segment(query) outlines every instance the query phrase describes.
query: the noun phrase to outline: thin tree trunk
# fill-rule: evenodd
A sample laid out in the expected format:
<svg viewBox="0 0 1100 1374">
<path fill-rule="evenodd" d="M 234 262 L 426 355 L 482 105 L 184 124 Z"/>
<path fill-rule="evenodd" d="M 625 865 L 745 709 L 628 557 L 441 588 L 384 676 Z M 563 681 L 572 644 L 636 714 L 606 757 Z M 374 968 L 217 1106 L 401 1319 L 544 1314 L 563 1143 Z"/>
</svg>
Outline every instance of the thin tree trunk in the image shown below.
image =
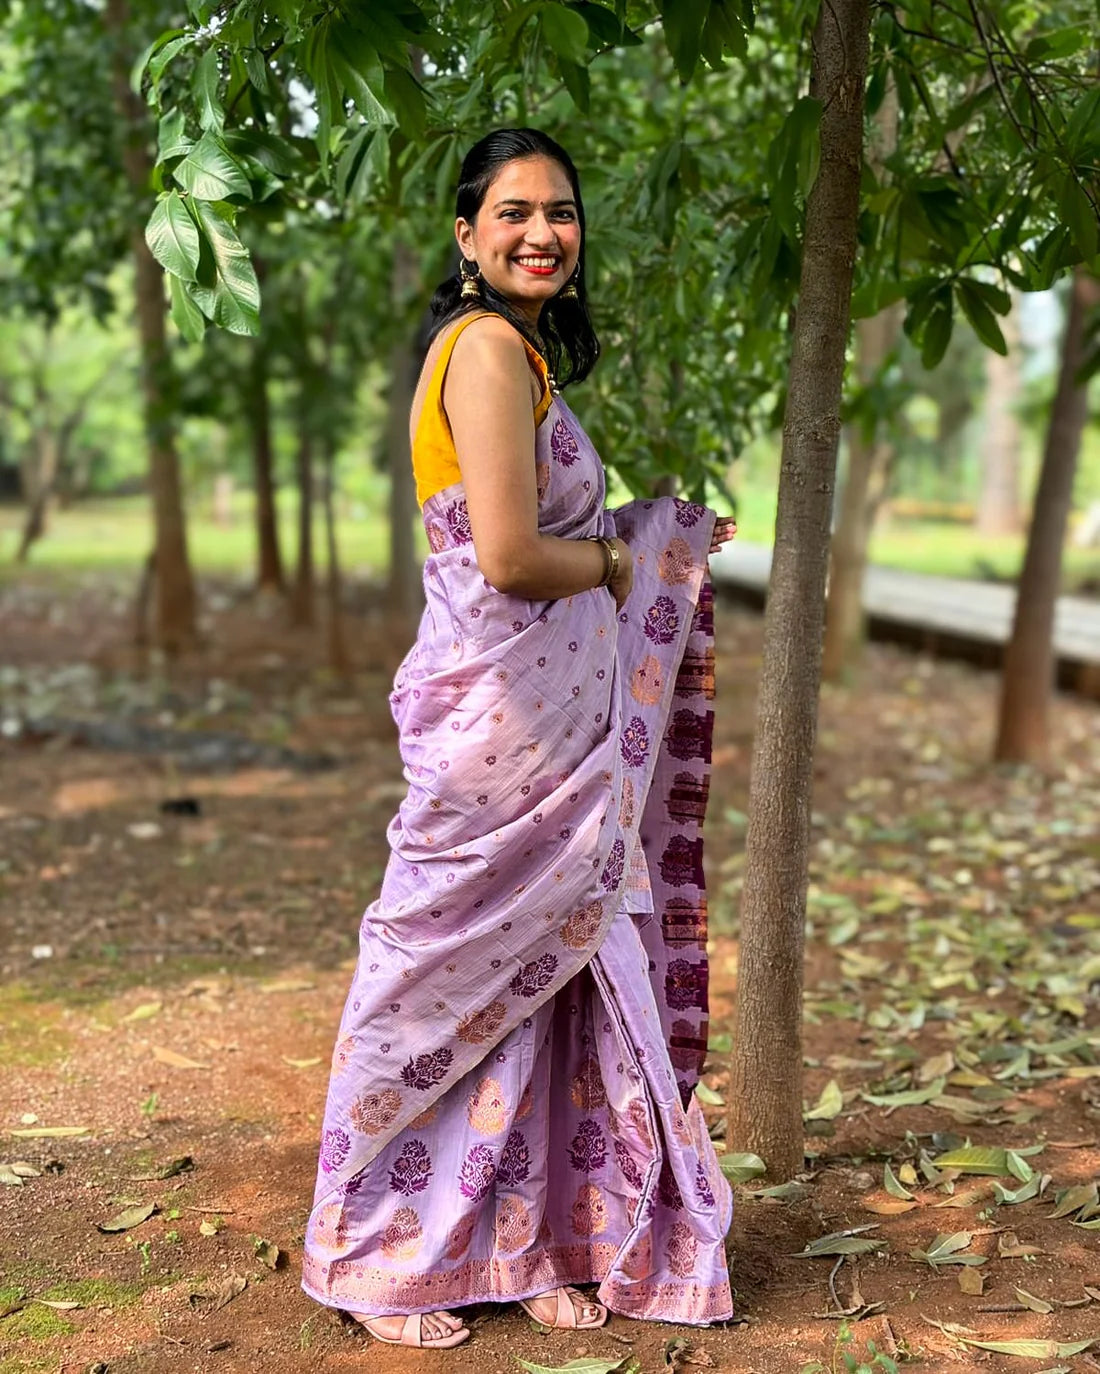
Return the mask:
<svg viewBox="0 0 1100 1374">
<path fill-rule="evenodd" d="M 1073 278 L 1063 342 L 1057 390 L 1052 405 L 1022 571 L 1019 581 L 1013 629 L 1005 652 L 995 757 L 999 761 L 1046 763 L 1049 747 L 1049 710 L 1054 681 L 1055 658 L 1053 640 L 1054 618 L 1061 577 L 1062 555 L 1082 433 L 1087 417 L 1087 389 L 1075 380 L 1084 358 L 1086 313 L 1100 304 L 1100 283 L 1079 268 Z"/>
<path fill-rule="evenodd" d="M 878 417 L 870 423 L 850 423 L 847 432 L 847 463 L 836 526 L 832 539 L 822 676 L 835 683 L 849 678 L 858 670 L 866 636 L 862 599 L 870 536 L 879 503 L 884 492 L 893 446 L 880 437 Z M 870 388 L 877 380 L 898 339 L 903 316 L 902 304 L 896 303 L 855 324 L 856 377 L 860 388 Z M 884 97 L 872 121 L 867 160 L 879 183 L 888 184 L 891 179 L 886 163 L 898 144 L 899 108 L 896 86 L 890 75 Z"/>
<path fill-rule="evenodd" d="M 416 337 L 411 330 L 403 330 L 391 349 L 390 362 L 391 385 L 384 442 L 390 481 L 389 519 L 390 531 L 390 556 L 387 596 L 391 633 L 402 642 L 411 640 L 423 605 L 421 578 L 413 532 L 418 509 L 411 460 L 408 427 L 420 360 Z M 406 243 L 398 241 L 395 246 L 391 291 L 395 310 L 407 314 L 408 298 L 416 289 L 418 266 L 415 255 Z"/>
<path fill-rule="evenodd" d="M 869 39 L 869 0 L 833 0 L 821 8 L 814 34 L 810 93 L 822 100 L 821 171 L 808 197 L 799 298 L 789 375 L 774 553 L 767 609 L 753 752 L 741 924 L 736 1043 L 732 1059 L 732 1089 L 727 1138 L 730 1149 L 751 1150 L 763 1156 L 772 1177 L 788 1178 L 803 1165 L 801 1002 L 810 810 L 830 522 L 836 462 L 862 168 L 863 102 Z"/>
<path fill-rule="evenodd" d="M 284 591 L 283 567 L 279 543 L 277 510 L 273 469 L 273 452 L 266 352 L 261 342 L 254 341 L 250 368 L 249 423 L 251 429 L 257 545 L 257 591 Z"/>
<path fill-rule="evenodd" d="M 312 521 L 313 509 L 313 480 L 312 437 L 308 415 L 304 406 L 299 420 L 298 443 L 296 461 L 298 500 L 298 541 L 296 571 L 291 606 L 291 623 L 300 626 L 312 626 L 314 622 L 315 581 L 314 568 Z"/>
<path fill-rule="evenodd" d="M 34 451 L 33 476 L 27 479 L 28 508 L 15 560 L 19 565 L 26 562 L 32 545 L 45 533 L 49 504 L 52 498 L 59 471 L 60 459 L 58 437 L 50 426 L 36 432 L 33 439 Z"/>
<path fill-rule="evenodd" d="M 136 310 L 140 344 L 143 407 L 149 457 L 149 482 L 155 526 L 155 641 L 165 652 L 176 653 L 194 643 L 196 634 L 194 585 L 188 555 L 179 466 L 175 445 L 173 409 L 174 393 L 171 365 L 165 334 L 165 307 L 163 273 L 146 245 L 141 213 L 151 196 L 152 164 L 147 144 L 149 114 L 129 85 L 129 8 L 126 0 L 105 0 L 104 23 L 114 42 L 112 77 L 116 104 L 127 129 L 123 160 L 135 201 L 131 242 L 135 266 Z"/>
<path fill-rule="evenodd" d="M 326 635 L 329 667 L 337 676 L 346 677 L 350 675 L 351 665 L 346 645 L 341 604 L 342 594 L 342 582 L 338 553 L 334 493 L 335 481 L 335 454 L 331 440 L 326 440 L 323 457 L 324 469 L 324 509 L 327 555 L 326 595 L 327 607 Z"/>
<path fill-rule="evenodd" d="M 866 636 L 862 598 L 871 531 L 884 492 L 894 445 L 879 437 L 877 424 L 868 436 L 859 423 L 851 423 L 847 431 L 848 459 L 837 524 L 832 538 L 825 640 L 823 655 L 823 676 L 832 683 L 847 680 L 858 670 Z M 856 323 L 856 364 L 862 386 L 871 384 L 895 345 L 901 321 L 901 310 L 891 306 L 873 317 Z"/>
<path fill-rule="evenodd" d="M 977 531 L 984 535 L 1005 535 L 1017 533 L 1021 526 L 1019 482 L 1021 439 L 1021 426 L 1015 407 L 1020 391 L 1020 340 L 1018 312 L 1015 306 L 1001 324 L 1008 348 L 1007 357 L 987 349 L 985 358 L 987 382 L 980 453 L 981 485 L 975 522 Z"/>
</svg>

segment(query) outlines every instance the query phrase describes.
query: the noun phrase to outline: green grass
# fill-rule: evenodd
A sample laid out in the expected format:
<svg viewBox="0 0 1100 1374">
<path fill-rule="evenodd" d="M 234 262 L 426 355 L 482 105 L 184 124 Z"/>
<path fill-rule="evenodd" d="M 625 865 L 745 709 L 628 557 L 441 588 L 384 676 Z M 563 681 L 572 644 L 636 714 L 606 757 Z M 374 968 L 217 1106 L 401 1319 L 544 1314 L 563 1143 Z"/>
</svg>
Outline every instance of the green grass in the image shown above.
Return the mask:
<svg viewBox="0 0 1100 1374">
<path fill-rule="evenodd" d="M 25 569 L 12 564 L 22 520 L 22 509 L 11 505 L 0 507 L 0 582 L 20 577 L 29 569 L 83 573 L 98 571 L 126 573 L 135 578 L 153 543 L 152 513 L 146 497 L 133 497 L 89 500 L 71 508 L 52 512 L 47 534 L 33 546 Z M 207 503 L 196 504 L 188 511 L 188 543 L 192 564 L 198 573 L 248 576 L 254 565 L 255 536 L 249 499 L 241 497 L 234 501 L 231 525 L 221 526 L 214 523 Z M 337 521 L 338 548 L 345 571 L 380 575 L 388 565 L 389 539 L 384 502 L 348 502 Z M 283 500 L 279 532 L 283 558 L 292 566 L 298 538 L 292 501 Z M 314 555 L 319 567 L 324 568 L 324 529 L 320 516 L 314 520 Z"/>
<path fill-rule="evenodd" d="M 51 580 L 92 572 L 117 573 L 134 580 L 151 545 L 152 527 L 148 500 L 139 496 L 89 501 L 53 515 L 47 535 L 34 547 L 26 569 L 11 563 L 22 513 L 18 507 L 0 507 L 0 583 L 45 575 Z M 994 538 L 977 534 L 966 525 L 948 521 L 902 520 L 881 521 L 872 539 L 871 560 L 883 566 L 950 577 L 1010 580 L 1017 576 L 1024 552 L 1024 536 Z M 195 503 L 189 513 L 188 534 L 192 563 L 199 574 L 247 577 L 254 567 L 254 537 L 250 496 L 242 491 L 234 499 L 232 524 L 225 527 L 214 524 L 207 502 Z M 389 554 L 384 482 L 377 474 L 368 474 L 354 500 L 349 500 L 338 522 L 340 557 L 347 573 L 379 577 L 385 572 Z M 769 544 L 774 533 L 775 488 L 758 482 L 741 484 L 738 493 L 739 536 L 747 542 Z M 1100 581 L 1100 551 L 1066 547 L 1064 558 L 1064 587 L 1071 591 L 1087 581 Z M 292 562 L 296 541 L 293 501 L 284 495 L 280 532 L 284 558 Z M 319 520 L 315 522 L 315 556 L 323 567 L 324 531 Z"/>
</svg>

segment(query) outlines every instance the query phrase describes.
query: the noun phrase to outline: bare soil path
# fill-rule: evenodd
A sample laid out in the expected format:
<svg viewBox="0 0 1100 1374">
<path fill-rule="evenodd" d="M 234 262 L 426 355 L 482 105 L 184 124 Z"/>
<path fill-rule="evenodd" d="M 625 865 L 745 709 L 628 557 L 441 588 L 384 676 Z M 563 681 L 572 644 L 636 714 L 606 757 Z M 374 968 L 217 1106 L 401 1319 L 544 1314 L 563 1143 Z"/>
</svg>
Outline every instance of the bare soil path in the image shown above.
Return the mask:
<svg viewBox="0 0 1100 1374">
<path fill-rule="evenodd" d="M 729 1249 L 741 1323 L 699 1331 L 613 1320 L 603 1332 L 541 1334 L 517 1308 L 476 1311 L 473 1340 L 453 1352 L 417 1352 L 370 1344 L 299 1291 L 298 1276 L 329 1057 L 355 951 L 359 913 L 374 894 L 385 856 L 384 827 L 403 791 L 386 698 L 397 653 L 370 592 L 357 593 L 354 680 L 337 683 L 322 669 L 318 642 L 282 629 L 281 612 L 222 586 L 213 597 L 206 651 L 170 672 L 150 669 L 126 648 L 125 600 L 106 582 L 9 588 L 0 605 L 0 873 L 0 1161 L 23 1176 L 0 1187 L 0 1374 L 349 1371 L 511 1374 L 518 1357 L 554 1368 L 582 1355 L 637 1360 L 640 1374 L 711 1368 L 731 1374 L 794 1374 L 814 1359 L 830 1365 L 839 1328 L 828 1283 L 836 1259 L 795 1257 L 815 1237 L 866 1225 L 882 1247 L 842 1264 L 833 1282 L 840 1303 L 855 1307 L 852 1350 L 866 1354 L 866 1341 L 922 1370 L 1098 1369 L 1100 1358 L 1056 1348 L 1100 1336 L 1100 1262 L 1088 1188 L 1100 1171 L 1100 708 L 1069 699 L 1059 705 L 1057 767 L 1050 777 L 988 769 L 996 683 L 991 676 L 875 648 L 862 690 L 826 692 L 822 708 L 810 917 L 806 1043 L 809 1170 L 784 1199 L 740 1194 Z M 722 1095 L 737 956 L 735 924 L 760 627 L 752 616 L 721 606 L 715 773 L 708 851 L 712 885 L 712 1053 L 706 1084 Z M 187 754 L 102 751 L 16 730 L 26 712 L 230 733 L 303 754 L 335 754 L 337 768 L 194 770 Z M 967 1143 L 1028 1150 L 1020 1169 L 1050 1178 L 1037 1198 L 997 1203 L 1023 1180 L 920 1166 Z M 913 1258 L 940 1234 L 961 1234 L 974 1265 Z M 156 1211 L 126 1231 L 96 1229 L 126 1208 L 156 1204 Z M 1040 1341 L 1029 1360 L 961 1341 Z M 1081 1205 L 1056 1218 L 1056 1196 L 1082 1184 Z M 887 1161 L 913 1201 L 883 1191 Z M 719 1136 L 723 1107 L 706 1107 Z"/>
</svg>

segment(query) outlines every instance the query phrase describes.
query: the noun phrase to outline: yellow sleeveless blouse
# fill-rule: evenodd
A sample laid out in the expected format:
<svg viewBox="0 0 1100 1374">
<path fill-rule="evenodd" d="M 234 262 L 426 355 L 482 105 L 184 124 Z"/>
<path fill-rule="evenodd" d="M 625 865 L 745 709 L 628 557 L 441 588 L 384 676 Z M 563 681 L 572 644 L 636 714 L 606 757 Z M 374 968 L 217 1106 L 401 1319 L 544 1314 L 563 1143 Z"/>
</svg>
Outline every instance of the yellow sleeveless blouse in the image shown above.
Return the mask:
<svg viewBox="0 0 1100 1374">
<path fill-rule="evenodd" d="M 412 462 L 418 502 L 421 508 L 430 497 L 447 487 L 461 481 L 461 474 L 450 426 L 443 406 L 442 395 L 446 372 L 457 338 L 471 323 L 491 312 L 480 312 L 461 320 L 445 339 L 428 384 L 412 441 Z M 552 399 L 547 365 L 539 353 L 527 340 L 522 339 L 529 363 L 542 382 L 543 393 L 533 409 L 536 428 L 545 417 Z"/>
</svg>

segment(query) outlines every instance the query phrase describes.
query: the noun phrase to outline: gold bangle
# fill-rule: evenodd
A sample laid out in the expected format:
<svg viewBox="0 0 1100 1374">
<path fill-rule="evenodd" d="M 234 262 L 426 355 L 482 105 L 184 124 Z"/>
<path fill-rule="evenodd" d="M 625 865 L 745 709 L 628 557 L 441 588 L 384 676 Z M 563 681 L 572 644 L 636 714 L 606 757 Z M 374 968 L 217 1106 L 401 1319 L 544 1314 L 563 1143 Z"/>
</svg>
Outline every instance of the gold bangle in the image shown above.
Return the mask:
<svg viewBox="0 0 1100 1374">
<path fill-rule="evenodd" d="M 602 540 L 609 557 L 609 570 L 605 585 L 609 585 L 618 576 L 620 565 L 620 553 L 614 540 L 608 539 Z"/>
<path fill-rule="evenodd" d="M 596 588 L 604 587 L 608 585 L 613 575 L 617 551 L 609 546 L 609 541 L 598 536 L 591 537 L 591 542 L 597 543 L 603 551 L 605 563 L 603 576 L 600 581 L 595 584 Z"/>
</svg>

